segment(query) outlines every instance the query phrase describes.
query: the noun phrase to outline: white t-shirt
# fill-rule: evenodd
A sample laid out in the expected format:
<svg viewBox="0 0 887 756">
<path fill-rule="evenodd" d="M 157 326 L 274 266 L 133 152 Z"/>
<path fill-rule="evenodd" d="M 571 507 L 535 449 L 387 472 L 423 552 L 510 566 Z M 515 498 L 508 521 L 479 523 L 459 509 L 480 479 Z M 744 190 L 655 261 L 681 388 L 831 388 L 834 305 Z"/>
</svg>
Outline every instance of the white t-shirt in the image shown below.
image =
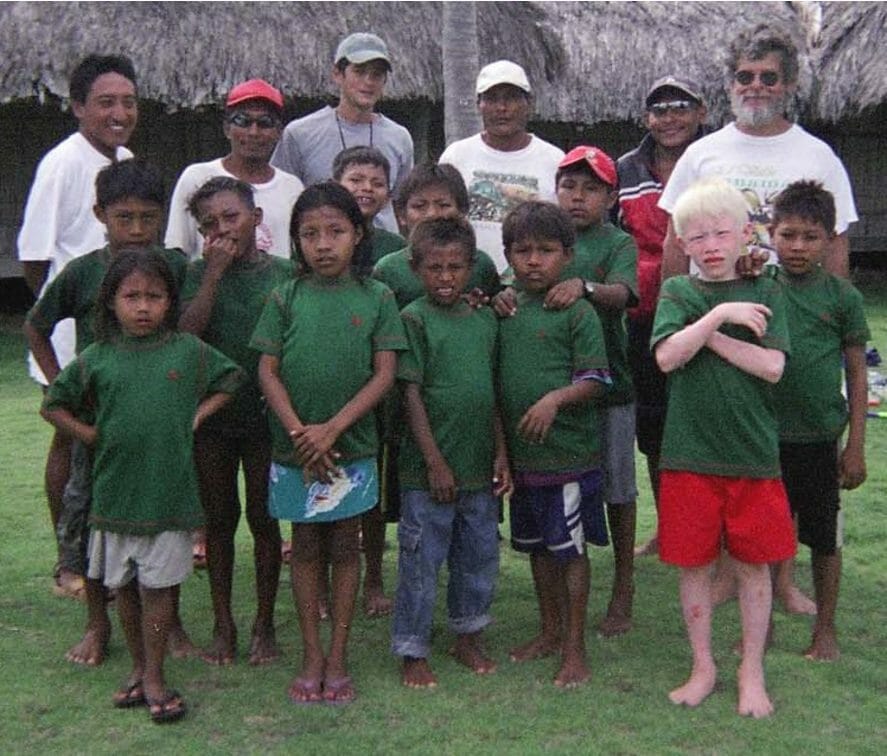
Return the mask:
<svg viewBox="0 0 887 756">
<path fill-rule="evenodd" d="M 100 170 L 112 161 L 99 151 L 78 131 L 68 137 L 53 148 L 39 162 L 27 200 L 17 243 L 19 260 L 29 262 L 50 261 L 45 285 L 53 280 L 71 260 L 106 245 L 105 227 L 96 217 L 93 209 L 96 202 L 95 181 Z M 57 324 L 51 339 L 60 367 L 67 365 L 75 355 L 75 336 L 73 319 L 65 319 Z M 33 358 L 28 355 L 29 374 L 45 386 L 46 380 Z M 133 156 L 126 147 L 119 147 L 116 158 L 122 160 Z"/>
<path fill-rule="evenodd" d="M 256 230 L 256 240 L 258 249 L 283 258 L 290 258 L 290 238 L 289 231 L 292 208 L 304 188 L 299 178 L 279 169 L 274 169 L 274 175 L 270 181 L 259 184 L 253 184 L 255 204 L 263 210 L 263 220 Z M 210 178 L 221 176 L 236 178 L 224 168 L 221 158 L 209 162 L 192 164 L 184 169 L 178 180 L 171 197 L 168 222 L 164 245 L 169 248 L 181 248 L 191 260 L 199 258 L 202 252 L 203 240 L 197 228 L 197 223 L 186 207 L 189 197 Z"/>
<path fill-rule="evenodd" d="M 858 220 L 848 175 L 842 163 L 828 145 L 794 123 L 785 133 L 770 137 L 746 135 L 731 123 L 721 129 L 690 144 L 677 163 L 658 203 L 664 210 L 671 213 L 679 196 L 695 181 L 706 176 L 721 176 L 744 193 L 749 204 L 749 216 L 754 228 L 753 245 L 772 250 L 768 230 L 771 217 L 771 204 L 776 195 L 790 183 L 803 179 L 819 181 L 834 196 L 836 208 L 836 233 L 844 233 L 851 223 Z M 770 260 L 777 259 L 774 251 Z"/>
<path fill-rule="evenodd" d="M 291 122 L 286 126 L 271 158 L 272 165 L 299 177 L 306 186 L 332 178 L 333 161 L 337 154 L 347 147 L 361 146 L 373 146 L 382 152 L 390 163 L 391 188 L 395 187 L 412 171 L 414 159 L 414 147 L 411 135 L 406 128 L 381 114 L 375 113 L 371 123 L 352 123 L 341 118 L 337 120 L 335 108 L 325 107 Z M 400 232 L 390 202 L 377 214 L 374 224 L 393 232 Z"/>
<path fill-rule="evenodd" d="M 503 249 L 501 230 L 502 222 L 507 213 L 520 203 L 529 200 L 556 201 L 555 178 L 558 164 L 564 156 L 563 150 L 532 135 L 528 146 L 518 151 L 502 151 L 491 148 L 478 134 L 449 145 L 441 156 L 439 162 L 450 164 L 459 170 L 467 186 L 470 201 L 469 218 L 477 238 L 477 247 L 490 255 L 500 273 L 507 267 Z"/>
</svg>

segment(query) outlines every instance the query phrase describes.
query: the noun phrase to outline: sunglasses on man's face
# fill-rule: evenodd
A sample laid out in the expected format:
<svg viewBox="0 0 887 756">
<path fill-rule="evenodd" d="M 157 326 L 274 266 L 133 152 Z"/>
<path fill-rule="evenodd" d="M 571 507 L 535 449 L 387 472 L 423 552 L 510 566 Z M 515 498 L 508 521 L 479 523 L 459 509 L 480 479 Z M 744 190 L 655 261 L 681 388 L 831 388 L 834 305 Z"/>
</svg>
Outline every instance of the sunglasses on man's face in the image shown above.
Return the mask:
<svg viewBox="0 0 887 756">
<path fill-rule="evenodd" d="M 669 113 L 682 113 L 688 111 L 696 106 L 696 103 L 688 100 L 674 100 L 655 103 L 648 107 L 648 111 L 657 116 L 663 116 Z"/>
<path fill-rule="evenodd" d="M 265 115 L 253 118 L 243 113 L 236 113 L 229 117 L 228 122 L 232 125 L 242 128 L 248 128 L 253 124 L 257 125 L 260 129 L 271 129 L 276 128 L 279 124 L 279 120 L 269 115 Z"/>
<path fill-rule="evenodd" d="M 737 83 L 744 86 L 751 84 L 757 76 L 762 85 L 769 87 L 776 85 L 780 79 L 779 71 L 766 70 L 758 73 L 747 70 L 739 70 L 734 73 L 734 78 Z"/>
</svg>

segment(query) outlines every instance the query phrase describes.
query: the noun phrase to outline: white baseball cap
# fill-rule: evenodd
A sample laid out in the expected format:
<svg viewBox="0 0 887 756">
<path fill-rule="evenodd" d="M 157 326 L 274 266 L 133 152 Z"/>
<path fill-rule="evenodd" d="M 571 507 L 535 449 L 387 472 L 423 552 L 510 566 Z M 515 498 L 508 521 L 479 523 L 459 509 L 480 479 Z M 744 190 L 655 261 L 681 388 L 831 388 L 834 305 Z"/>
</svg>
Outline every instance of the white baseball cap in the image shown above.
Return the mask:
<svg viewBox="0 0 887 756">
<path fill-rule="evenodd" d="M 522 67 L 512 61 L 504 60 L 499 60 L 484 66 L 479 72 L 476 85 L 476 94 L 480 95 L 496 86 L 506 84 L 514 86 L 529 94 L 531 89 L 526 73 Z"/>
</svg>

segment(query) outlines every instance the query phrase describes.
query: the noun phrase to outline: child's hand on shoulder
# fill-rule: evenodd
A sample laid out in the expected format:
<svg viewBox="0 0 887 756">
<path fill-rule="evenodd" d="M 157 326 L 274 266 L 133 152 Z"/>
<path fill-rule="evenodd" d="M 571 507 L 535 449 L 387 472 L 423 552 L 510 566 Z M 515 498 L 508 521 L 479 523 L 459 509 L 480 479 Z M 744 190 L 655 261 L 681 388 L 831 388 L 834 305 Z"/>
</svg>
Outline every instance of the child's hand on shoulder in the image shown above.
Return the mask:
<svg viewBox="0 0 887 756">
<path fill-rule="evenodd" d="M 454 476 L 450 468 L 445 461 L 439 461 L 441 462 L 429 465 L 427 470 L 429 487 L 432 498 L 436 501 L 442 503 L 451 503 L 456 497 L 456 484 Z"/>
<path fill-rule="evenodd" d="M 847 490 L 852 490 L 858 487 L 865 481 L 867 474 L 863 449 L 848 445 L 841 454 L 839 460 L 839 479 L 841 488 Z"/>
<path fill-rule="evenodd" d="M 552 398 L 550 394 L 546 394 L 528 409 L 520 421 L 518 427 L 518 432 L 532 443 L 543 443 L 553 423 L 558 411 L 558 405 L 556 400 Z"/>
<path fill-rule="evenodd" d="M 571 306 L 577 301 L 584 296 L 585 290 L 583 279 L 578 278 L 572 278 L 565 281 L 561 281 L 550 288 L 546 294 L 543 305 L 546 309 L 559 310 L 565 309 Z"/>
<path fill-rule="evenodd" d="M 737 275 L 746 279 L 753 279 L 758 277 L 762 274 L 765 264 L 769 258 L 769 253 L 766 249 L 760 248 L 753 248 L 746 254 L 741 255 L 737 260 L 735 270 Z"/>
<path fill-rule="evenodd" d="M 513 288 L 509 287 L 504 289 L 493 297 L 491 301 L 491 306 L 498 317 L 503 318 L 512 317 L 517 311 L 516 296 Z"/>
<path fill-rule="evenodd" d="M 716 307 L 722 323 L 727 322 L 747 327 L 759 338 L 763 337 L 767 330 L 768 318 L 772 315 L 772 311 L 763 304 L 751 302 L 725 302 Z"/>
<path fill-rule="evenodd" d="M 476 287 L 462 295 L 462 299 L 473 309 L 478 309 L 489 304 L 490 303 L 490 299 L 481 288 Z"/>
</svg>

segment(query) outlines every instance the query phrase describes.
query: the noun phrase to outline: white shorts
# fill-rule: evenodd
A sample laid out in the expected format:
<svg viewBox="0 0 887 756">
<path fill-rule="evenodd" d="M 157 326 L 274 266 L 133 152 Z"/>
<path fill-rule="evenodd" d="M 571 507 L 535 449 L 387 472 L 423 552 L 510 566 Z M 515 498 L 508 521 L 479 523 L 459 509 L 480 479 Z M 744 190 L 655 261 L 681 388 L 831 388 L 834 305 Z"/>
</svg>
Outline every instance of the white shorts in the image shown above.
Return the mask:
<svg viewBox="0 0 887 756">
<path fill-rule="evenodd" d="M 193 572 L 192 531 L 165 531 L 153 536 L 139 536 L 92 529 L 88 548 L 89 558 L 88 578 L 101 579 L 107 588 L 117 589 L 136 579 L 140 586 L 151 589 L 161 589 L 181 584 Z"/>
</svg>

